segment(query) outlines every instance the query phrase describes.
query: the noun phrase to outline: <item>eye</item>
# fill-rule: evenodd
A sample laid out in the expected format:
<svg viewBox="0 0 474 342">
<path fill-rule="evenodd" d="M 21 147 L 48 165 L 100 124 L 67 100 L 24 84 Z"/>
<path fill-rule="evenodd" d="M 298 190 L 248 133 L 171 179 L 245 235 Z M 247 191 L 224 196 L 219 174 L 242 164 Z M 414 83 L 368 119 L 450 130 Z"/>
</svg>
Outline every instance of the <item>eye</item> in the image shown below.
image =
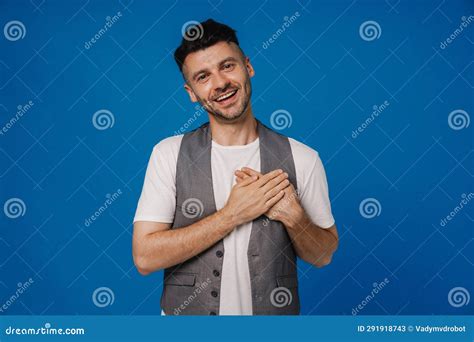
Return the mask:
<svg viewBox="0 0 474 342">
<path fill-rule="evenodd" d="M 226 63 L 225 65 L 224 63 L 223 69 L 228 70 L 232 70 L 234 66 L 234 64 L 232 63 Z"/>
<path fill-rule="evenodd" d="M 198 82 L 203 81 L 207 78 L 207 74 L 200 74 L 197 78 L 197 80 Z"/>
</svg>

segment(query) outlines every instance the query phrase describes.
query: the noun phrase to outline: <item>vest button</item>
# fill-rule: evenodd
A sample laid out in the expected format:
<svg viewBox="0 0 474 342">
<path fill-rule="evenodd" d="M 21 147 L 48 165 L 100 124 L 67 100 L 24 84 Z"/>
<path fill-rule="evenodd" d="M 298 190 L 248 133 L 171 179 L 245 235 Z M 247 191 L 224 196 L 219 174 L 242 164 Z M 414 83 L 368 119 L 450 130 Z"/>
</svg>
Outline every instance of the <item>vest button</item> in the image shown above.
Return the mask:
<svg viewBox="0 0 474 342">
<path fill-rule="evenodd" d="M 213 297 L 217 297 L 218 296 L 218 292 L 213 290 L 212 292 L 211 290 L 211 294 Z"/>
<path fill-rule="evenodd" d="M 218 270 L 213 270 L 213 273 L 215 277 L 219 277 L 220 273 Z"/>
<path fill-rule="evenodd" d="M 221 250 L 217 250 L 219 251 L 216 251 L 216 256 L 220 258 L 223 256 L 223 252 Z"/>
<path fill-rule="evenodd" d="M 211 315 L 216 315 L 216 312 L 212 311 L 208 314 Z"/>
</svg>

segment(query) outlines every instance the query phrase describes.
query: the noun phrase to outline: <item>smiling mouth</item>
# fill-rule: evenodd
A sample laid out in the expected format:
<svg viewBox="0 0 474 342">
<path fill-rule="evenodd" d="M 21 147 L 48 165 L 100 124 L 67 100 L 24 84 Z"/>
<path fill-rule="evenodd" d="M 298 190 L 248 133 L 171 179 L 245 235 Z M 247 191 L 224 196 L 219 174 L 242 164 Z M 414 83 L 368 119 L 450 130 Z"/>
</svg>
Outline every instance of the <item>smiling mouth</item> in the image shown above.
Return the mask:
<svg viewBox="0 0 474 342">
<path fill-rule="evenodd" d="M 214 101 L 220 103 L 225 103 L 230 101 L 234 98 L 236 93 L 237 93 L 238 89 L 234 89 L 234 90 L 228 92 L 216 98 Z"/>
</svg>

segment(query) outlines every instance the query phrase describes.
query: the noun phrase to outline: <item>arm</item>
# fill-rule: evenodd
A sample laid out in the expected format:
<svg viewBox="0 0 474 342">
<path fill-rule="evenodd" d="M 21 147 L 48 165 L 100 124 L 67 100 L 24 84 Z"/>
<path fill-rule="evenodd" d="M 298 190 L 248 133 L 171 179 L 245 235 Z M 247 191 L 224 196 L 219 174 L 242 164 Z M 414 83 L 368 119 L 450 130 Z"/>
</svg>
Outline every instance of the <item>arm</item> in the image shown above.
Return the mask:
<svg viewBox="0 0 474 342">
<path fill-rule="evenodd" d="M 219 211 L 191 225 L 177 229 L 170 229 L 171 225 L 167 223 L 145 222 L 136 222 L 134 226 L 133 243 L 133 255 L 135 264 L 139 272 L 145 275 L 155 271 L 181 263 L 202 252 L 230 233 L 236 226 L 252 220 L 264 213 L 284 196 L 284 190 L 289 184 L 286 175 L 280 170 L 276 170 L 257 180 L 251 177 L 233 187 L 226 205 Z"/>
<path fill-rule="evenodd" d="M 157 270 L 166 268 L 183 262 L 198 254 L 213 245 L 233 230 L 235 226 L 230 215 L 229 217 L 223 209 L 189 226 L 179 229 L 170 229 L 172 224 L 168 223 L 150 222 L 141 221 L 134 223 L 133 246 L 133 255 L 135 264 L 138 270 L 141 274 L 146 275 Z"/>
<path fill-rule="evenodd" d="M 329 228 L 321 228 L 314 224 L 305 212 L 303 208 L 297 203 L 292 214 L 284 218 L 280 218 L 285 226 L 292 241 L 297 254 L 300 258 L 318 267 L 323 267 L 327 265 L 331 262 L 332 256 L 338 246 L 338 236 L 337 229 L 335 225 Z"/>
</svg>

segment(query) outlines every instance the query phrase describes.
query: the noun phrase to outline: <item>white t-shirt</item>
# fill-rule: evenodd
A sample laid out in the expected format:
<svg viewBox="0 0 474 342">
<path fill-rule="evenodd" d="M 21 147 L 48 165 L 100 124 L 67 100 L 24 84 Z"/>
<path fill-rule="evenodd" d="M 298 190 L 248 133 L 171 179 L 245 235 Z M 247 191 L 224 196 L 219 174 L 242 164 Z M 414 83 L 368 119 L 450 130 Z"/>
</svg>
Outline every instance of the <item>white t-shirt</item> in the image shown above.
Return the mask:
<svg viewBox="0 0 474 342">
<path fill-rule="evenodd" d="M 176 201 L 176 166 L 181 142 L 183 135 L 177 135 L 163 140 L 155 146 L 150 158 L 134 221 L 149 221 L 167 223 L 173 223 Z M 251 290 L 247 251 L 252 225 L 252 221 L 237 227 L 223 239 L 225 252 L 221 277 L 220 302 L 220 315 L 252 315 L 252 305 Z M 312 221 L 321 228 L 330 228 L 334 223 L 328 193 L 328 187 L 324 168 L 317 152 L 311 148 L 293 139 L 289 138 L 291 148 L 293 156 L 301 204 Z M 217 211 L 224 206 L 235 182 L 234 171 L 247 166 L 260 172 L 260 159 L 259 138 L 249 144 L 237 146 L 222 146 L 212 140 L 211 157 L 212 178 L 216 207 Z"/>
</svg>

